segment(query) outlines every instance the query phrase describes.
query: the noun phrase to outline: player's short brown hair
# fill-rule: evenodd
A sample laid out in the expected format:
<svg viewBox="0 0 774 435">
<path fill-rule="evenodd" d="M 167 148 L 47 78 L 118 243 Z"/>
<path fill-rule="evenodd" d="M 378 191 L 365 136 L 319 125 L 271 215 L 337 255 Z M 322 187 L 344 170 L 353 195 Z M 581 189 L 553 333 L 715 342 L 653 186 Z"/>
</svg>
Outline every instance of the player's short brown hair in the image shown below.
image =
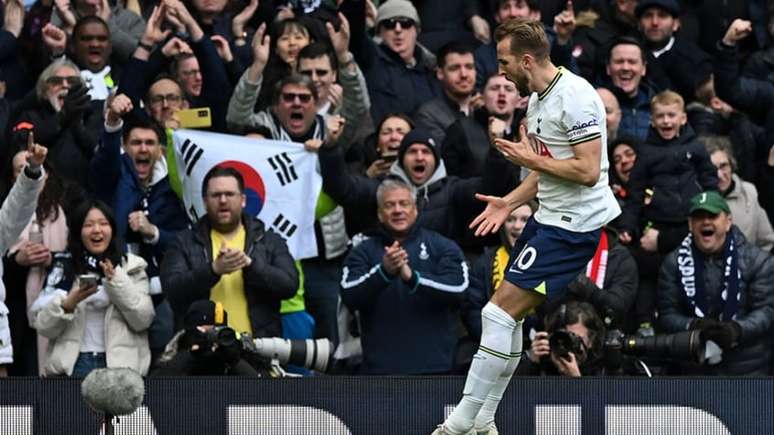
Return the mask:
<svg viewBox="0 0 774 435">
<path fill-rule="evenodd" d="M 524 18 L 514 18 L 503 23 L 498 26 L 495 32 L 495 39 L 498 42 L 510 37 L 511 51 L 514 55 L 519 56 L 526 54 L 530 54 L 539 61 L 544 61 L 549 58 L 550 50 L 550 45 L 543 26 L 542 22 Z"/>
<path fill-rule="evenodd" d="M 650 107 L 651 111 L 654 111 L 656 106 L 661 106 L 673 104 L 677 104 L 681 111 L 685 111 L 685 105 L 683 97 L 679 94 L 673 91 L 667 90 L 661 92 L 653 97 L 650 102 Z"/>
</svg>

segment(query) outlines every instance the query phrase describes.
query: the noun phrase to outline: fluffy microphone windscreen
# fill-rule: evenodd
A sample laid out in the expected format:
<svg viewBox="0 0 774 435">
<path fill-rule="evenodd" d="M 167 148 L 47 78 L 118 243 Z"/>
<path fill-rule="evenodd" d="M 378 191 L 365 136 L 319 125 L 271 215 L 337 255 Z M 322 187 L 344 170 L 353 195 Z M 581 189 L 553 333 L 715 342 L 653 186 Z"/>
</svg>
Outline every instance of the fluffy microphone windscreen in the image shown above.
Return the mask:
<svg viewBox="0 0 774 435">
<path fill-rule="evenodd" d="M 141 404 L 145 393 L 143 378 L 135 371 L 128 368 L 107 368 L 105 369 L 96 369 L 89 373 L 82 383 L 81 390 L 83 398 L 90 407 L 96 411 L 116 416 L 132 414 Z"/>
</svg>

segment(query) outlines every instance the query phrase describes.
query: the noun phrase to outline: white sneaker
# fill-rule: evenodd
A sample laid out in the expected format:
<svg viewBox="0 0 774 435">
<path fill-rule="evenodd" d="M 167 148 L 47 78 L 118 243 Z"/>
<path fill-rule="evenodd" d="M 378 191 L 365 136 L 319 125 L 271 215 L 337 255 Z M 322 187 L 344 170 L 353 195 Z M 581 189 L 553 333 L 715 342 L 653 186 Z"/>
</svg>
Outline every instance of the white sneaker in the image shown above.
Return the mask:
<svg viewBox="0 0 774 435">
<path fill-rule="evenodd" d="M 449 432 L 444 428 L 443 424 L 441 424 L 437 426 L 437 428 L 430 434 L 433 435 L 455 435 L 450 432 Z M 471 429 L 471 430 L 465 433 L 464 435 L 476 435 L 476 434 L 475 430 Z M 496 431 L 494 435 L 497 435 Z"/>
<path fill-rule="evenodd" d="M 474 434 L 477 435 L 499 435 L 499 432 L 494 422 L 491 422 L 487 427 L 483 428 L 475 429 Z"/>
</svg>

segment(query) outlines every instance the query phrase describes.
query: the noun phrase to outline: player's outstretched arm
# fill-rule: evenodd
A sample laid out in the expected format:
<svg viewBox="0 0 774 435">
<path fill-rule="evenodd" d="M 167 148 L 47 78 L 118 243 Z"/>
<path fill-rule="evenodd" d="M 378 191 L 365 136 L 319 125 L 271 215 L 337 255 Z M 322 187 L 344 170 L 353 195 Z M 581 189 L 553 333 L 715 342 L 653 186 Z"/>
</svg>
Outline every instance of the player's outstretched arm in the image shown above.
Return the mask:
<svg viewBox="0 0 774 435">
<path fill-rule="evenodd" d="M 485 210 L 474 219 L 469 226 L 469 228 L 476 228 L 475 235 L 482 236 L 497 232 L 500 227 L 506 220 L 509 214 L 520 205 L 534 198 L 537 194 L 537 188 L 539 173 L 532 171 L 517 187 L 504 197 L 489 196 L 480 194 L 476 194 L 476 198 L 487 203 Z"/>
</svg>

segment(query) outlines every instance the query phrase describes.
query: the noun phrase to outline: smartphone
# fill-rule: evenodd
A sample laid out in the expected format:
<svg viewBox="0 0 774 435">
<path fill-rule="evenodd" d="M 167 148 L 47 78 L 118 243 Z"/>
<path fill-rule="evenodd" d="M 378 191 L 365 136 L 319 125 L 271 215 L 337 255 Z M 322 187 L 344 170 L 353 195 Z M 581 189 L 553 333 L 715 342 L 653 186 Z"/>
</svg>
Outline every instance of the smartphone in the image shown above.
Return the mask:
<svg viewBox="0 0 774 435">
<path fill-rule="evenodd" d="M 180 122 L 180 128 L 206 128 L 211 127 L 212 123 L 211 116 L 211 112 L 209 107 L 204 107 L 202 108 L 196 108 L 179 110 L 176 114 Z"/>
<path fill-rule="evenodd" d="M 398 155 L 398 151 L 387 151 L 389 152 L 382 153 L 380 157 L 380 158 L 386 162 L 393 162 L 397 159 Z"/>
<path fill-rule="evenodd" d="M 38 244 L 43 244 L 43 236 L 42 232 L 38 231 L 31 231 L 28 238 L 30 242 Z"/>
<path fill-rule="evenodd" d="M 96 286 L 97 284 L 97 276 L 88 274 L 82 274 L 78 276 L 79 285 L 82 287 L 89 287 Z"/>
</svg>

